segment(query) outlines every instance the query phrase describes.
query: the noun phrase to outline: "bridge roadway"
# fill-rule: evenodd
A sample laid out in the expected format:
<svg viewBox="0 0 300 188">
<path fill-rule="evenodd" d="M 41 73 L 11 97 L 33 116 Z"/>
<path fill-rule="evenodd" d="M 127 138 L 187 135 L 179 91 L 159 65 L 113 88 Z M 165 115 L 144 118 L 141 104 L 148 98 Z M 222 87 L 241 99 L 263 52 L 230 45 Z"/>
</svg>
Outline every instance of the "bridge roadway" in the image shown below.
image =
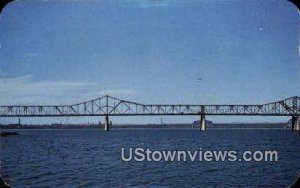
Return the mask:
<svg viewBox="0 0 300 188">
<path fill-rule="evenodd" d="M 299 120 L 300 112 L 300 97 L 297 96 L 274 102 L 263 104 L 253 105 L 249 104 L 223 105 L 215 104 L 217 105 L 169 104 L 143 104 L 120 99 L 107 95 L 91 100 L 69 105 L 6 105 L 0 106 L 0 118 L 9 117 L 60 117 L 83 116 L 104 116 L 105 122 L 104 130 L 108 131 L 110 127 L 109 116 L 140 116 L 163 115 L 174 115 L 178 116 L 187 115 L 196 115 L 200 116 L 200 130 L 205 130 L 206 126 L 205 119 L 206 115 L 226 115 L 249 116 L 291 116 L 292 130 L 300 130 Z"/>
</svg>

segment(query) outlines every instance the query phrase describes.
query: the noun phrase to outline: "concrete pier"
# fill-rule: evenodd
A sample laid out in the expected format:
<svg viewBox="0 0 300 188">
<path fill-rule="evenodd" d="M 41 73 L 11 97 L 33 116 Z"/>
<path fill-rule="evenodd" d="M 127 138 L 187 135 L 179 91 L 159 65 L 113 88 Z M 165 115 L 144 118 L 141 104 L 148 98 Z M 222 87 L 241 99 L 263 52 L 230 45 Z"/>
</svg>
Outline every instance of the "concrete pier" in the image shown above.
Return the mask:
<svg viewBox="0 0 300 188">
<path fill-rule="evenodd" d="M 295 131 L 300 131 L 300 127 L 299 118 L 298 116 L 293 116 L 292 119 L 292 130 Z"/>
<path fill-rule="evenodd" d="M 200 117 L 200 129 L 201 131 L 205 131 L 206 129 L 206 121 L 205 116 L 203 113 Z"/>
<path fill-rule="evenodd" d="M 110 127 L 109 116 L 107 115 L 105 116 L 104 125 L 104 129 L 105 131 L 109 131 Z"/>
</svg>

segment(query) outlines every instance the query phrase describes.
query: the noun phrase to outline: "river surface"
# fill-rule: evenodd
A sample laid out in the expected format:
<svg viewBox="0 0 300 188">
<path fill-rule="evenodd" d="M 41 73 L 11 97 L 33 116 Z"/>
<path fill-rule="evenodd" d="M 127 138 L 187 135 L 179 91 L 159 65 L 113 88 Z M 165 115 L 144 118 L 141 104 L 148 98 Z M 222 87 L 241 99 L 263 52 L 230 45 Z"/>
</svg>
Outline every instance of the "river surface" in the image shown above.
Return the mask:
<svg viewBox="0 0 300 188">
<path fill-rule="evenodd" d="M 16 130 L 22 135 L 1 138 L 1 170 L 4 180 L 13 187 L 144 187 L 287 187 L 295 181 L 300 171 L 300 133 L 284 129 L 267 130 L 263 129 L 213 129 L 202 132 L 195 129 L 112 129 L 109 133 L 99 129 L 84 129 L 76 130 L 66 129 L 64 130 Z M 254 151 L 274 150 L 278 152 L 278 162 L 252 161 L 248 162 L 242 161 L 223 161 L 225 162 L 192 160 L 171 162 L 167 161 L 152 162 L 146 161 L 140 162 L 133 160 L 124 163 L 121 158 L 121 148 L 125 148 L 123 153 L 128 157 L 130 147 L 154 150 L 183 150 L 187 151 L 206 150 L 234 150 L 239 153 L 247 150 Z"/>
</svg>

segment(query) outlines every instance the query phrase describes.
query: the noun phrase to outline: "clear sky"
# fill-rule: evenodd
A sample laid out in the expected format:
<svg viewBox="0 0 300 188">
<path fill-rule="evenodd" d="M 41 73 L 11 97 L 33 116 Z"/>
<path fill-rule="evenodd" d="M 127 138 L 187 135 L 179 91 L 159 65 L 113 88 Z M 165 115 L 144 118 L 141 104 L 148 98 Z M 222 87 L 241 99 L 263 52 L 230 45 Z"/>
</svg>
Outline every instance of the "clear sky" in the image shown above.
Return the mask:
<svg viewBox="0 0 300 188">
<path fill-rule="evenodd" d="M 0 19 L 0 104 L 67 104 L 94 98 L 107 94 L 126 99 L 143 103 L 182 103 L 201 104 L 218 103 L 222 104 L 239 103 L 248 103 L 253 104 L 271 102 L 300 94 L 300 69 L 299 42 L 300 26 L 299 13 L 294 5 L 284 0 L 253 0 L 249 1 L 231 0 L 191 0 L 187 1 L 171 0 L 62 0 L 19 0 L 11 3 L 3 9 Z M 147 118 L 120 118 L 118 122 L 145 122 Z M 165 122 L 184 121 L 192 121 L 193 118 L 166 117 Z M 232 121 L 232 117 L 211 117 L 219 121 Z M 237 121 L 252 121 L 253 118 L 236 118 Z M 159 116 L 148 120 L 158 122 Z M 269 121 L 276 121 L 273 117 Z"/>
</svg>

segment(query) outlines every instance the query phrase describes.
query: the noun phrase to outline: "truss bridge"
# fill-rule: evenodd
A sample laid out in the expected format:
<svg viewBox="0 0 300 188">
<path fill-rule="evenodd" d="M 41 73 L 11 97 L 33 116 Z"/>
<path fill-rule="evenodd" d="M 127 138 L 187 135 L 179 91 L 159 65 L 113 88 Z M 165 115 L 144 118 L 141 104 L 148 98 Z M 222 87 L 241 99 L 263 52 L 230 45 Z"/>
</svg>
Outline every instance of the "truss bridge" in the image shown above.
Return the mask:
<svg viewBox="0 0 300 188">
<path fill-rule="evenodd" d="M 210 104 L 206 105 L 196 104 L 146 104 L 129 101 L 106 95 L 95 99 L 74 104 L 66 105 L 10 105 L 0 106 L 0 117 L 60 117 L 83 116 L 105 116 L 105 130 L 109 130 L 109 116 L 139 116 L 172 115 L 180 116 L 189 115 L 196 115 L 200 116 L 201 131 L 206 129 L 205 116 L 208 115 L 224 115 L 247 116 L 288 116 L 292 117 L 291 121 L 293 130 L 300 130 L 299 124 L 300 108 L 300 97 L 297 96 L 274 102 L 263 104 L 231 104 L 227 105 L 219 104 Z"/>
</svg>

